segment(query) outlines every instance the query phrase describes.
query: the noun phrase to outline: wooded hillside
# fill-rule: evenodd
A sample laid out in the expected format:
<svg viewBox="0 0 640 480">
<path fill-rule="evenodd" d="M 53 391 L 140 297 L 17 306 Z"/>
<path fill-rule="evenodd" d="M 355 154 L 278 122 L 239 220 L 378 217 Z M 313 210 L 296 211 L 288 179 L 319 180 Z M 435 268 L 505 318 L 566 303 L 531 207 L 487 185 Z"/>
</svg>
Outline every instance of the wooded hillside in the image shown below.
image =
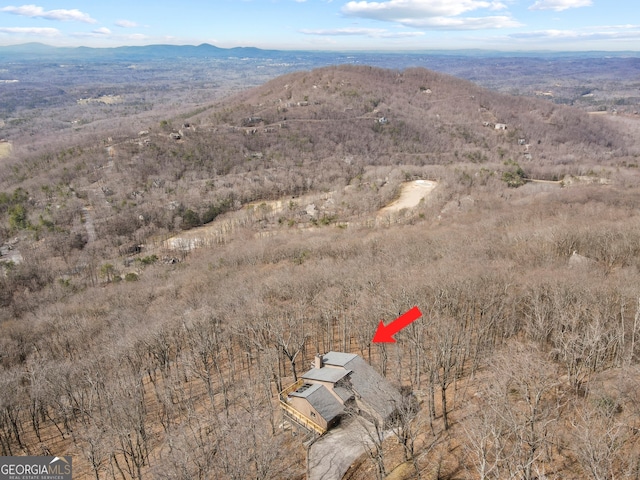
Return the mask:
<svg viewBox="0 0 640 480">
<path fill-rule="evenodd" d="M 18 146 L 0 167 L 0 237 L 2 245 L 0 367 L 0 444 L 3 454 L 73 454 L 75 472 L 88 478 L 303 478 L 305 450 L 299 439 L 282 430 L 276 394 L 307 366 L 315 353 L 332 350 L 358 353 L 422 404 L 417 416 L 401 424 L 400 445 L 393 436 L 354 478 L 380 477 L 407 461 L 406 478 L 638 478 L 640 291 L 640 235 L 637 119 L 594 116 L 542 100 L 501 95 L 455 78 L 420 69 L 401 71 L 339 66 L 284 76 L 181 118 L 168 119 L 138 131 L 32 156 Z M 397 197 L 404 182 L 417 179 L 436 180 L 438 187 L 415 208 L 382 215 L 377 211 Z M 395 346 L 370 343 L 380 319 L 389 321 L 415 305 L 424 316 L 398 335 Z M 171 249 L 166 241 L 188 230 L 197 237 L 205 223 L 216 238 Z"/>
</svg>

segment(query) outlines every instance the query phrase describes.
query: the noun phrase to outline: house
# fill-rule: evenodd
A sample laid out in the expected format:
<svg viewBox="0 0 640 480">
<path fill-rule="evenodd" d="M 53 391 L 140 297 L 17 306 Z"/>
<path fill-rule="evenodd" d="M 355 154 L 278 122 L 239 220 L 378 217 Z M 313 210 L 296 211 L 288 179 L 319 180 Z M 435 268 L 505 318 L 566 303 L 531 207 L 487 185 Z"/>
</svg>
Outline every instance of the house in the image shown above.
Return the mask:
<svg viewBox="0 0 640 480">
<path fill-rule="evenodd" d="M 242 125 L 245 127 L 250 127 L 255 126 L 263 121 L 262 117 L 256 116 L 250 116 L 250 117 L 243 119 Z"/>
<path fill-rule="evenodd" d="M 298 381 L 280 393 L 280 403 L 288 419 L 312 431 L 321 435 L 339 423 L 341 417 L 347 414 L 356 414 L 383 425 L 389 424 L 402 399 L 400 392 L 358 355 L 340 352 L 329 352 L 323 355 L 316 355 L 311 369 L 304 373 Z"/>
<path fill-rule="evenodd" d="M 586 267 L 595 264 L 594 260 L 588 257 L 578 254 L 575 249 L 569 259 L 569 268 Z"/>
<path fill-rule="evenodd" d="M 294 391 L 289 394 L 288 402 L 294 409 L 320 426 L 325 432 L 337 424 L 343 412 L 343 405 L 322 385 L 317 383 L 313 384 L 305 382 Z"/>
</svg>

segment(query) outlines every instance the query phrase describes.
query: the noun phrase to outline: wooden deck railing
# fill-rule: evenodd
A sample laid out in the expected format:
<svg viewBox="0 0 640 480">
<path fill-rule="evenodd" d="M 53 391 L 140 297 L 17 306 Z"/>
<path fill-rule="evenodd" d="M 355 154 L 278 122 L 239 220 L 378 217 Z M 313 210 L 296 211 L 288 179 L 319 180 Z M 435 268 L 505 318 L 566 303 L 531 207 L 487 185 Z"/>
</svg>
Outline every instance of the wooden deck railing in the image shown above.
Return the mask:
<svg viewBox="0 0 640 480">
<path fill-rule="evenodd" d="M 309 430 L 317 433 L 322 436 L 327 430 L 299 412 L 287 403 L 287 396 L 304 384 L 303 380 L 298 380 L 298 381 L 285 389 L 279 394 L 280 404 L 281 408 L 291 416 L 298 423 Z"/>
<path fill-rule="evenodd" d="M 314 431 L 320 435 L 323 435 L 327 430 L 300 413 L 295 409 L 289 405 L 285 402 L 281 400 L 280 405 L 287 413 L 293 417 L 295 421 L 304 427 L 311 431 Z"/>
<path fill-rule="evenodd" d="M 286 401 L 287 396 L 292 392 L 296 390 L 304 384 L 304 380 L 300 379 L 298 381 L 281 391 L 279 395 L 280 396 L 280 400 L 282 400 Z"/>
</svg>

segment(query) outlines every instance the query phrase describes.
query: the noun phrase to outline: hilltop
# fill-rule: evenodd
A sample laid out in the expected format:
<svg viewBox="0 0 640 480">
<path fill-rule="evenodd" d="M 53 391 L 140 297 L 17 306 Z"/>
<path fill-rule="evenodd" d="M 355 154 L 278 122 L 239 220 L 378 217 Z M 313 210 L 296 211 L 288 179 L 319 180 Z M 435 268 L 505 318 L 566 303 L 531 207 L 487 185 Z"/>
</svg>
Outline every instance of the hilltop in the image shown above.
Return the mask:
<svg viewBox="0 0 640 480">
<path fill-rule="evenodd" d="M 491 90 L 523 97 L 537 97 L 558 104 L 574 105 L 585 111 L 625 115 L 637 113 L 640 100 L 634 83 L 638 72 L 638 59 L 631 55 L 610 55 L 599 52 L 552 53 L 546 52 L 524 55 L 485 51 L 415 52 L 403 53 L 365 52 L 308 52 L 261 50 L 250 48 L 225 49 L 210 45 L 157 45 L 96 49 L 80 47 L 55 47 L 39 44 L 0 47 L 0 62 L 3 66 L 0 78 L 0 138 L 25 147 L 31 152 L 96 140 L 107 130 L 111 136 L 142 130 L 165 119 L 185 117 L 223 97 L 260 85 L 288 73 L 341 64 L 366 65 L 397 71 L 420 67 L 466 79 Z"/>
<path fill-rule="evenodd" d="M 322 156 L 335 151 L 339 144 L 345 154 L 369 155 L 369 162 L 441 164 L 467 160 L 488 161 L 503 160 L 506 155 L 517 161 L 523 154 L 521 138 L 530 146 L 529 154 L 537 157 L 534 165 L 565 163 L 562 158 L 576 153 L 576 149 L 583 149 L 593 159 L 601 158 L 604 151 L 620 154 L 625 147 L 624 133 L 605 122 L 590 118 L 579 111 L 552 104 L 547 101 L 504 95 L 480 87 L 470 82 L 436 72 L 418 68 L 399 71 L 362 67 L 341 66 L 294 73 L 281 77 L 221 104 L 224 114 L 218 113 L 217 119 L 234 126 L 269 127 L 286 125 L 302 132 L 314 146 L 311 155 Z M 504 131 L 490 132 L 498 124 L 503 124 Z M 398 154 L 405 157 L 392 160 L 380 159 Z M 264 133 L 264 129 L 256 128 L 254 133 Z M 262 141 L 267 149 L 272 142 Z M 369 151 L 363 152 L 364 144 Z"/>
<path fill-rule="evenodd" d="M 477 478 L 483 459 L 500 478 L 510 471 L 554 472 L 563 478 L 584 478 L 592 467 L 589 447 L 608 456 L 596 466 L 618 476 L 637 472 L 635 436 L 640 420 L 637 400 L 640 327 L 635 287 L 640 270 L 638 198 L 638 120 L 632 115 L 595 115 L 541 98 L 511 96 L 424 68 L 394 69 L 344 65 L 294 72 L 223 98 L 202 98 L 198 108 L 133 126 L 122 120 L 69 144 L 58 142 L 44 149 L 15 144 L 0 165 L 0 234 L 3 264 L 0 279 L 0 382 L 5 393 L 0 422 L 0 447 L 5 455 L 48 451 L 73 455 L 78 474 L 105 477 L 212 478 L 302 478 L 306 450 L 299 439 L 283 432 L 276 395 L 317 352 L 338 351 L 358 353 L 422 407 L 415 418 L 404 417 L 397 438 L 379 445 L 379 455 L 353 475 L 371 479 L 370 463 L 389 471 L 403 463 L 411 475 Z M 424 314 L 389 347 L 370 343 L 377 324 L 417 305 Z M 409 186 L 424 185 L 422 200 L 398 211 L 389 208 Z M 88 105 L 112 107 L 108 91 Z"/>
<path fill-rule="evenodd" d="M 624 121 L 615 122 L 540 99 L 515 97 L 483 89 L 470 82 L 424 69 L 390 70 L 359 66 L 340 66 L 293 73 L 173 119 L 163 120 L 140 131 L 123 131 L 122 127 L 96 143 L 84 143 L 41 154 L 18 154 L 4 166 L 4 191 L 27 190 L 26 221 L 35 224 L 38 218 L 48 226 L 38 235 L 72 232 L 87 241 L 80 218 L 88 208 L 99 232 L 95 238 L 102 251 L 112 256 L 163 235 L 211 221 L 217 215 L 253 202 L 335 191 L 345 196 L 345 208 L 332 208 L 332 216 L 347 223 L 355 215 L 372 214 L 395 195 L 401 178 L 390 179 L 380 172 L 377 185 L 364 197 L 349 190 L 377 167 L 398 167 L 409 180 L 420 167 L 472 166 L 498 178 L 508 178 L 521 185 L 526 177 L 554 181 L 608 166 L 619 166 L 632 161 L 638 148 Z M 99 97 L 96 102 L 117 103 L 118 97 Z M 5 216 L 5 239 L 9 238 L 9 224 Z"/>
<path fill-rule="evenodd" d="M 634 163 L 639 148 L 632 134 L 633 120 L 598 117 L 541 99 L 516 97 L 490 91 L 464 80 L 424 69 L 388 70 L 363 66 L 336 66 L 288 74 L 175 119 L 165 119 L 140 131 L 123 131 L 122 127 L 98 141 L 33 154 L 21 148 L 4 162 L 3 243 L 23 230 L 36 229 L 40 255 L 47 255 L 58 266 L 47 269 L 47 277 L 78 271 L 80 265 L 87 265 L 86 245 L 99 252 L 108 263 L 127 253 L 142 253 L 161 238 L 213 221 L 220 214 L 236 211 L 253 202 L 292 200 L 302 196 L 331 194 L 323 219 L 344 224 L 377 211 L 398 195 L 401 181 L 419 178 L 436 179 L 469 170 L 480 172 L 462 183 L 501 181 L 507 186 L 523 185 L 527 179 L 558 181 L 609 167 L 615 168 Z M 280 216 L 280 224 L 303 226 L 319 220 L 296 210 Z M 31 243 L 29 235 L 18 235 L 25 251 Z M 117 103 L 118 97 L 108 96 L 95 101 Z M 20 221 L 11 216 L 21 207 Z"/>
</svg>

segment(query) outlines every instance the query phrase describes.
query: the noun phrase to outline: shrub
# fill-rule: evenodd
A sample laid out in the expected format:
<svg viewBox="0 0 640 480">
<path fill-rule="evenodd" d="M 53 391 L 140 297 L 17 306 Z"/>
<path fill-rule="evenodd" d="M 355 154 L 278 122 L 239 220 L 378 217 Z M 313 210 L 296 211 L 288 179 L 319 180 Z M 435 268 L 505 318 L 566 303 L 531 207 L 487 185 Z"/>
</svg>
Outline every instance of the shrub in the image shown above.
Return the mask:
<svg viewBox="0 0 640 480">
<path fill-rule="evenodd" d="M 141 258 L 140 261 L 143 265 L 149 265 L 153 264 L 158 261 L 158 259 L 157 255 L 153 254 L 152 255 Z"/>
<path fill-rule="evenodd" d="M 524 185 L 526 177 L 524 170 L 518 165 L 518 163 L 512 160 L 505 162 L 506 166 L 510 167 L 510 169 L 503 172 L 502 179 L 507 185 L 508 187 L 515 188 Z"/>
<path fill-rule="evenodd" d="M 10 227 L 15 230 L 20 230 L 28 228 L 29 224 L 27 217 L 27 213 L 25 207 L 19 204 L 12 207 L 9 212 L 9 219 Z"/>
<path fill-rule="evenodd" d="M 198 213 L 188 208 L 183 214 L 182 223 L 182 229 L 190 229 L 199 226 L 201 223 Z"/>
</svg>

